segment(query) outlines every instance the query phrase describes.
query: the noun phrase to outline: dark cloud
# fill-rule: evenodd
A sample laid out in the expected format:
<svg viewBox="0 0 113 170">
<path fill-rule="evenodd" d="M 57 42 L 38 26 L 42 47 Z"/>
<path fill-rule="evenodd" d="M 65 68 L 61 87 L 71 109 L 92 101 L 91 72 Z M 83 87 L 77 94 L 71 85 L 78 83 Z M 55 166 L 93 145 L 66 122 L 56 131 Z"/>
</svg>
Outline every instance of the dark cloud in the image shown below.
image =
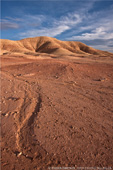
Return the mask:
<svg viewBox="0 0 113 170">
<path fill-rule="evenodd" d="M 14 29 L 18 29 L 19 27 L 20 26 L 16 23 L 6 22 L 1 22 L 0 25 L 0 29 L 3 30 Z"/>
<path fill-rule="evenodd" d="M 113 43 L 112 45 L 108 45 L 108 47 L 113 47 Z"/>
<path fill-rule="evenodd" d="M 113 42 L 113 39 L 97 39 L 93 40 L 82 40 L 80 41 L 88 45 L 107 45 L 108 47 L 112 47 L 111 42 Z"/>
<path fill-rule="evenodd" d="M 93 40 L 80 40 L 81 42 L 86 44 L 87 45 L 92 47 L 96 49 L 99 49 L 104 51 L 108 51 L 113 53 L 113 39 L 97 39 Z"/>
</svg>

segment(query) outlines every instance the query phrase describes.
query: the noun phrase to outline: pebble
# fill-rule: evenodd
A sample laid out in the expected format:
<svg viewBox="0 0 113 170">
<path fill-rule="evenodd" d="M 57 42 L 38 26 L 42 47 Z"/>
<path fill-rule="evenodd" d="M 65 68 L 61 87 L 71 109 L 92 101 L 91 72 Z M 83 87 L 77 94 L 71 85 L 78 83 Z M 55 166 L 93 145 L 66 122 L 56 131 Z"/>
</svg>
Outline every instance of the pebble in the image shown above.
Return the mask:
<svg viewBox="0 0 113 170">
<path fill-rule="evenodd" d="M 57 137 L 52 138 L 55 140 L 57 140 Z"/>
<path fill-rule="evenodd" d="M 17 76 L 21 76 L 21 74 L 17 74 Z"/>
<path fill-rule="evenodd" d="M 3 167 L 4 166 L 8 165 L 8 163 L 3 163 Z"/>
<path fill-rule="evenodd" d="M 14 111 L 13 113 L 12 111 L 12 115 L 18 114 L 19 112 L 18 111 Z"/>
<path fill-rule="evenodd" d="M 29 155 L 25 155 L 26 158 L 31 157 Z"/>
<path fill-rule="evenodd" d="M 69 126 L 72 130 L 73 126 L 72 125 Z"/>
<path fill-rule="evenodd" d="M 22 153 L 21 151 L 18 155 L 18 157 L 22 155 Z"/>
</svg>

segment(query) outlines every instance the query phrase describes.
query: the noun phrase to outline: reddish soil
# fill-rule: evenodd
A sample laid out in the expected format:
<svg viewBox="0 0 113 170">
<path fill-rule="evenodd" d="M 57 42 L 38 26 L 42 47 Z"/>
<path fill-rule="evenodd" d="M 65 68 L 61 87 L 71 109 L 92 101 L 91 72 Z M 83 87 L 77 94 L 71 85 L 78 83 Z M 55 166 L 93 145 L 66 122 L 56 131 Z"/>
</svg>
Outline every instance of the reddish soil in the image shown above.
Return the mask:
<svg viewBox="0 0 113 170">
<path fill-rule="evenodd" d="M 113 60 L 109 58 L 90 58 L 89 56 L 85 58 L 61 57 L 63 58 L 57 57 L 52 58 L 46 57 L 30 59 L 23 56 L 6 54 L 1 56 L 1 81 L 2 87 L 1 96 L 1 105 L 2 109 L 1 116 L 1 123 L 2 127 L 1 136 L 2 142 L 1 142 L 2 170 L 47 170 L 51 167 L 75 167 L 76 170 L 78 167 L 113 167 L 113 88 Z"/>
</svg>

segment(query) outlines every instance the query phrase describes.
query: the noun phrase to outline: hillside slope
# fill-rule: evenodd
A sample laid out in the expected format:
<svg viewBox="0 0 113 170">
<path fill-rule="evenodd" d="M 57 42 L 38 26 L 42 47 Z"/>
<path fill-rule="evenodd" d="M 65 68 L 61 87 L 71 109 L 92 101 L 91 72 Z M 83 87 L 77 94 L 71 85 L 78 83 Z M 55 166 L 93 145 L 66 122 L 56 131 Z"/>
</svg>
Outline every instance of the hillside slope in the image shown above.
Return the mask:
<svg viewBox="0 0 113 170">
<path fill-rule="evenodd" d="M 16 41 L 9 40 L 3 39 L 1 39 L 1 54 L 3 54 L 9 52 L 30 53 L 28 52 L 37 53 L 45 53 L 49 54 L 64 55 L 84 54 L 91 55 L 89 54 L 98 55 L 113 55 L 113 54 L 108 52 L 95 49 L 80 42 L 72 41 L 62 41 L 55 39 L 57 38 L 53 38 L 42 36 L 41 37 L 29 38 L 24 39 Z"/>
</svg>

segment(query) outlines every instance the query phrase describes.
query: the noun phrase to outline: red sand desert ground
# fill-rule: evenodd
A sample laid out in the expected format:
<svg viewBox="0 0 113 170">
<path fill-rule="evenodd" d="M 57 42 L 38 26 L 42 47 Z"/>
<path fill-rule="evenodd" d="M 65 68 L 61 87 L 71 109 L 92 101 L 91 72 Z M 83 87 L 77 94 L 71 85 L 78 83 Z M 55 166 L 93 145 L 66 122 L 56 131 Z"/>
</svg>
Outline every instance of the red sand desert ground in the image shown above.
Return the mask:
<svg viewBox="0 0 113 170">
<path fill-rule="evenodd" d="M 2 170 L 46 170 L 53 167 L 72 167 L 76 169 L 80 167 L 105 167 L 110 169 L 113 165 L 113 84 L 113 54 L 91 48 L 80 42 L 70 42 L 60 41 L 54 38 L 44 37 L 37 37 L 25 39 L 19 41 L 1 40 L 1 105 L 1 123 L 2 127 L 1 136 L 2 140 L 1 145 L 1 162 Z"/>
</svg>

